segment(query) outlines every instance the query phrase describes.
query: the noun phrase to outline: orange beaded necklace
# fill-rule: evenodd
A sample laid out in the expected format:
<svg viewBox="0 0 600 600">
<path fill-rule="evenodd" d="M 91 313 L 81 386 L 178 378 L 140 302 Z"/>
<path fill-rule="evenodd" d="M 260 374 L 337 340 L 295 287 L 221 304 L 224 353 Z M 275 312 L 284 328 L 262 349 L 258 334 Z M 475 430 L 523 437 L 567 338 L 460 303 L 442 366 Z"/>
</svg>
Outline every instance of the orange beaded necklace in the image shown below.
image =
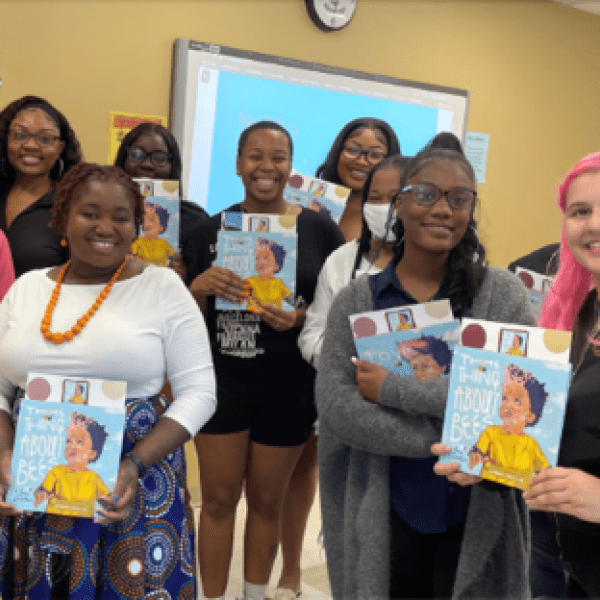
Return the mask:
<svg viewBox="0 0 600 600">
<path fill-rule="evenodd" d="M 79 334 L 109 294 L 115 282 L 128 262 L 129 256 L 126 256 L 124 260 L 100 294 L 87 312 L 77 320 L 75 325 L 69 330 L 64 333 L 53 333 L 50 329 L 52 320 L 52 316 L 58 300 L 63 279 L 71 261 L 69 260 L 60 271 L 56 281 L 56 285 L 54 289 L 42 320 L 40 329 L 46 339 L 57 344 L 72 340 L 75 335 Z"/>
</svg>

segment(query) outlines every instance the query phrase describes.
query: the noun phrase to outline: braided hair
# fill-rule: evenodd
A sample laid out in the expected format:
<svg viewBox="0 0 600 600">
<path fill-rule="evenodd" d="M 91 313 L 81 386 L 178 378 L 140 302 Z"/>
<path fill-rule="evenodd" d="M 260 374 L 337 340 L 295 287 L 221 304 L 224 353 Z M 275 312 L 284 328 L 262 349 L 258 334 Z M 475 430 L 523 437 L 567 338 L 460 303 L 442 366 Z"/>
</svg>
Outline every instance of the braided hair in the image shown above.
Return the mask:
<svg viewBox="0 0 600 600">
<path fill-rule="evenodd" d="M 51 227 L 61 236 L 65 234 L 68 216 L 74 192 L 78 187 L 93 181 L 108 181 L 120 185 L 131 197 L 134 202 L 134 209 L 136 232 L 140 229 L 142 223 L 144 211 L 144 199 L 137 184 L 119 167 L 111 166 L 103 166 L 92 163 L 80 163 L 69 171 L 61 180 L 57 186 L 52 212 Z"/>
</svg>

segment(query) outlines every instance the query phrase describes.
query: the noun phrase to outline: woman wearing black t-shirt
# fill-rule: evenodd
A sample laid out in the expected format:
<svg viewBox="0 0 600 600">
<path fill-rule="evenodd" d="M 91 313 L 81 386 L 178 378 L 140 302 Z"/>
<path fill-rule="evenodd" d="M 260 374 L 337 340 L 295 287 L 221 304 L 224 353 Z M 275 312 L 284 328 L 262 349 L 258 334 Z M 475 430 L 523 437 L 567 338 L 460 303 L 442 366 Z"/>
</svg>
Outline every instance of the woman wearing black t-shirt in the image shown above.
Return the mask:
<svg viewBox="0 0 600 600">
<path fill-rule="evenodd" d="M 54 198 L 54 186 L 70 168 L 81 161 L 80 145 L 66 118 L 45 99 L 34 96 L 24 96 L 5 107 L 0 113 L 0 228 L 5 232 L 12 254 L 16 277 L 29 270 L 63 264 L 68 257 L 68 250 L 60 241 L 59 237 L 49 226 Z"/>
<path fill-rule="evenodd" d="M 232 549 L 236 507 L 245 483 L 248 509 L 245 536 L 244 576 L 245 580 L 244 598 L 263 600 L 279 539 L 279 519 L 282 500 L 291 474 L 315 419 L 312 399 L 314 376 L 299 352 L 297 338 L 305 316 L 306 307 L 312 300 L 318 274 L 327 256 L 344 241 L 334 222 L 318 213 L 288 204 L 282 196 L 291 170 L 292 142 L 288 132 L 275 122 L 259 122 L 246 129 L 240 136 L 236 166 L 245 189 L 243 202 L 230 207 L 230 211 L 297 215 L 298 242 L 295 310 L 289 311 L 263 304 L 255 312 L 215 310 L 215 295 L 237 303 L 245 299 L 246 282 L 233 272 L 213 265 L 217 235 L 221 222 L 221 214 L 215 215 L 192 232 L 183 249 L 183 259 L 187 266 L 190 290 L 205 313 L 211 341 L 217 381 L 217 412 L 196 437 L 200 468 L 202 503 L 199 532 L 200 568 L 205 598 L 221 598 L 225 593 Z"/>
<path fill-rule="evenodd" d="M 542 309 L 540 327 L 552 325 L 569 330 L 574 319 L 572 349 L 573 377 L 567 404 L 558 467 L 546 469 L 536 476 L 524 496 L 531 509 L 544 510 L 557 513 L 558 540 L 568 576 L 567 598 L 600 598 L 600 464 L 600 314 L 598 308 L 598 291 L 600 284 L 600 152 L 583 157 L 569 172 L 559 188 L 559 205 L 564 214 L 559 271 Z"/>
</svg>

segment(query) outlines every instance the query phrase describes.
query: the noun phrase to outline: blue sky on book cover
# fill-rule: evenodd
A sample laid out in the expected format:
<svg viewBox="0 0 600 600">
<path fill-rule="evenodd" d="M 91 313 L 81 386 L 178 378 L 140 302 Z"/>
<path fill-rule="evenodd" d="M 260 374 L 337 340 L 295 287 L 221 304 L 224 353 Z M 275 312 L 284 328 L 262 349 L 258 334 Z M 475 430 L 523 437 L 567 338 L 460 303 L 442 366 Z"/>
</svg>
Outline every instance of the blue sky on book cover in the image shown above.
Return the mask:
<svg viewBox="0 0 600 600">
<path fill-rule="evenodd" d="M 297 238 L 295 231 L 291 234 L 268 231 L 230 231 L 220 230 L 217 236 L 217 254 L 216 265 L 234 272 L 244 279 L 248 280 L 259 289 L 277 282 L 277 286 L 271 285 L 273 291 L 268 296 L 268 301 L 285 310 L 291 311 L 295 309 L 293 298 L 295 294 L 296 282 Z M 270 277 L 261 277 L 258 270 L 260 257 L 264 252 L 271 254 L 278 268 Z M 216 305 L 217 310 L 245 310 L 249 307 L 247 301 L 239 305 L 217 296 Z M 261 229 L 262 225 L 258 220 L 256 227 Z"/>
<path fill-rule="evenodd" d="M 96 499 L 114 488 L 120 460 L 125 419 L 125 382 L 84 378 L 65 378 L 54 375 L 30 374 L 28 378 L 27 397 L 21 399 L 11 466 L 11 483 L 6 502 L 13 503 L 18 510 L 51 512 L 58 514 L 92 517 L 97 504 Z M 79 443 L 78 452 L 87 441 L 89 445 L 83 463 L 73 447 Z"/>
<path fill-rule="evenodd" d="M 442 462 L 459 462 L 463 471 L 526 490 L 534 473 L 550 465 L 556 465 L 557 461 L 571 371 L 571 365 L 458 346 L 454 350 L 442 436 L 442 442 L 452 447 L 451 453 L 440 458 Z"/>
<path fill-rule="evenodd" d="M 417 369 L 422 373 L 422 365 L 417 366 L 423 357 L 427 357 L 445 369 L 440 369 L 442 377 L 448 377 L 452 354 L 452 350 L 458 341 L 460 322 L 456 320 L 427 326 L 417 329 L 398 330 L 367 337 L 355 337 L 354 342 L 360 359 L 382 366 L 387 370 L 407 376 L 414 376 Z"/>
</svg>

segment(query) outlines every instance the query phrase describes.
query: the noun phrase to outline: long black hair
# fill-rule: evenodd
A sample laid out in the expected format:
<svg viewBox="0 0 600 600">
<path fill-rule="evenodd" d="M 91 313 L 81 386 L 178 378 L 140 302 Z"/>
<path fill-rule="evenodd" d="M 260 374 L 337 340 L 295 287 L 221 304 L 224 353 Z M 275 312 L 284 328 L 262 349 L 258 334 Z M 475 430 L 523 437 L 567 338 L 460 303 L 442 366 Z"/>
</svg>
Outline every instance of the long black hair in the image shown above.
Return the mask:
<svg viewBox="0 0 600 600">
<path fill-rule="evenodd" d="M 478 293 L 486 273 L 485 250 L 479 239 L 477 232 L 477 225 L 473 215 L 476 206 L 472 207 L 468 226 L 463 237 L 457 246 L 451 250 L 448 258 L 446 276 L 448 284 L 447 292 L 454 314 L 458 316 L 471 307 L 473 299 Z M 454 150 L 440 148 L 424 147 L 409 163 L 405 168 L 401 181 L 401 190 L 405 187 L 410 179 L 416 176 L 423 168 L 437 161 L 452 161 L 458 163 L 474 185 L 476 180 L 473 168 L 464 155 Z M 397 220 L 393 228 L 399 241 L 395 251 L 395 262 L 403 255 L 404 248 L 403 240 L 404 232 L 402 222 Z"/>
<path fill-rule="evenodd" d="M 382 134 L 387 146 L 387 155 L 401 154 L 400 144 L 395 133 L 389 124 L 379 119 L 367 117 L 362 117 L 351 121 L 344 126 L 336 137 L 330 149 L 324 162 L 317 168 L 316 177 L 320 178 L 332 183 L 343 184 L 338 174 L 337 170 L 339 159 L 347 139 L 358 135 L 365 129 L 369 129 Z"/>
<path fill-rule="evenodd" d="M 49 172 L 49 176 L 52 181 L 57 182 L 72 167 L 81 162 L 82 156 L 80 144 L 66 117 L 45 99 L 37 96 L 28 95 L 20 98 L 7 105 L 0 113 L 0 194 L 10 189 L 16 180 L 16 173 L 7 157 L 7 141 L 10 125 L 19 112 L 28 109 L 41 109 L 56 125 L 59 130 L 59 137 L 65 144 L 59 158 Z"/>
<path fill-rule="evenodd" d="M 122 140 L 119 147 L 115 158 L 114 165 L 124 170 L 127 157 L 127 151 L 136 141 L 139 137 L 145 134 L 155 134 L 161 137 L 167 147 L 170 158 L 171 171 L 168 179 L 181 181 L 182 165 L 181 156 L 177 142 L 171 132 L 161 125 L 157 123 L 149 122 L 144 122 L 139 124 L 127 133 Z"/>
</svg>

